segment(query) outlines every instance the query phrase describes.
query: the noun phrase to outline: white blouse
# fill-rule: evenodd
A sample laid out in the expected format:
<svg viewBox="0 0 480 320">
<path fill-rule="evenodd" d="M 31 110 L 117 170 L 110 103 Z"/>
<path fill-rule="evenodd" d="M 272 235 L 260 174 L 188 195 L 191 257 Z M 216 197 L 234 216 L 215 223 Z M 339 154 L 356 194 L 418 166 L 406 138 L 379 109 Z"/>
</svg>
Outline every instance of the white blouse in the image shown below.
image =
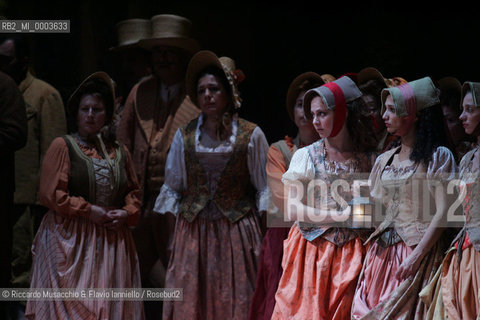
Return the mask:
<svg viewBox="0 0 480 320">
<path fill-rule="evenodd" d="M 173 139 L 166 162 L 165 171 L 165 181 L 156 200 L 155 205 L 153 210 L 158 213 L 163 214 L 170 212 L 177 215 L 179 210 L 179 205 L 182 193 L 187 187 L 187 176 L 188 172 L 185 164 L 184 153 L 184 141 L 181 130 L 178 129 Z M 257 126 L 252 133 L 248 146 L 247 163 L 250 175 L 251 183 L 257 189 L 256 198 L 256 203 L 259 211 L 266 211 L 268 208 L 270 194 L 267 185 L 267 176 L 265 170 L 269 145 L 262 130 Z M 203 123 L 203 115 L 200 115 L 195 134 L 195 146 L 196 152 L 203 153 L 231 153 L 235 144 L 238 127 L 238 119 L 234 117 L 232 124 L 232 135 L 218 146 L 214 148 L 205 147 L 200 143 L 202 131 L 201 126 Z"/>
</svg>

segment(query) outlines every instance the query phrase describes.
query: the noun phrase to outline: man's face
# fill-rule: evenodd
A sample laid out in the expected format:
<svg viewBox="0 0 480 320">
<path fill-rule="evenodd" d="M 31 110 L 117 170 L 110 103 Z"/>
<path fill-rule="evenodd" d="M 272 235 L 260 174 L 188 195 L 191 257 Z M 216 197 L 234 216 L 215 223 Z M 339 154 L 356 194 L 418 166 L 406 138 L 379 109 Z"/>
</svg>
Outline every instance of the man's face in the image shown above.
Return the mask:
<svg viewBox="0 0 480 320">
<path fill-rule="evenodd" d="M 15 45 L 13 40 L 9 39 L 0 44 L 0 70 L 4 72 L 13 78 L 18 85 L 25 77 L 26 71 L 26 65 L 25 61 L 19 61 L 16 56 Z"/>
<path fill-rule="evenodd" d="M 158 46 L 153 48 L 152 57 L 153 73 L 164 83 L 168 85 L 172 85 L 182 81 L 184 79 L 186 68 L 186 63 L 184 55 L 180 49 L 172 47 L 164 46 Z"/>
</svg>

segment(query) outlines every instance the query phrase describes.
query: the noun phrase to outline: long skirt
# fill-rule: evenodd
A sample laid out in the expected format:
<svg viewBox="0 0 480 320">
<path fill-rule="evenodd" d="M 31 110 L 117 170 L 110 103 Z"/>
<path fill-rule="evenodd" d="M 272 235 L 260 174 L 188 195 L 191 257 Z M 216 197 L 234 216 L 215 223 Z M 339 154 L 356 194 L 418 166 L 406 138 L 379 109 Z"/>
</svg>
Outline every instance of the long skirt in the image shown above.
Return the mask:
<svg viewBox="0 0 480 320">
<path fill-rule="evenodd" d="M 424 258 L 415 276 L 402 281 L 396 279 L 397 270 L 403 261 L 410 255 L 414 248 L 407 245 L 402 241 L 384 248 L 375 241 L 368 250 L 361 276 L 358 283 L 352 308 L 352 319 L 424 319 L 426 312 L 425 304 L 419 299 L 419 293 L 433 278 L 443 258 L 443 246 L 437 243 Z"/>
<path fill-rule="evenodd" d="M 133 239 L 130 230 L 126 226 L 116 231 L 110 231 L 82 217 L 66 218 L 49 210 L 43 219 L 32 246 L 33 261 L 32 270 L 31 288 L 70 288 L 74 289 L 105 288 L 140 288 L 141 284 L 138 260 Z M 110 301 L 94 299 L 89 300 L 80 298 L 75 300 L 28 300 L 26 310 L 26 319 L 80 319 L 84 320 L 129 319 L 144 319 L 142 301 Z"/>
<path fill-rule="evenodd" d="M 361 271 L 363 260 L 365 256 L 365 249 L 360 238 L 355 238 L 349 241 L 342 246 L 338 246 L 320 237 L 312 241 L 305 240 L 298 227 L 294 226 L 290 231 L 288 239 L 284 243 L 284 254 L 282 264 L 283 272 L 275 298 L 276 302 L 272 319 L 297 319 L 301 320 L 320 319 L 349 319 L 350 311 L 356 284 Z"/>
<path fill-rule="evenodd" d="M 460 262 L 455 250 L 449 251 L 443 263 L 441 278 L 441 288 L 445 312 L 449 319 L 479 319 L 480 311 L 480 253 L 471 245 L 463 250 Z"/>
<path fill-rule="evenodd" d="M 225 217 L 214 220 L 207 219 L 199 216 L 191 223 L 181 215 L 177 218 L 174 235 L 173 246 L 166 277 L 166 288 L 183 288 L 183 301 L 165 301 L 163 309 L 163 319 L 193 320 L 198 319 L 246 319 L 254 290 L 257 268 L 257 260 L 259 256 L 261 247 L 261 233 L 258 219 L 251 213 L 233 224 Z"/>
<path fill-rule="evenodd" d="M 283 271 L 281 266 L 283 255 L 283 242 L 288 236 L 290 228 L 278 227 L 280 228 L 269 228 L 263 238 L 255 290 L 249 312 L 248 317 L 249 320 L 270 320 L 275 304 L 275 294 Z"/>
</svg>

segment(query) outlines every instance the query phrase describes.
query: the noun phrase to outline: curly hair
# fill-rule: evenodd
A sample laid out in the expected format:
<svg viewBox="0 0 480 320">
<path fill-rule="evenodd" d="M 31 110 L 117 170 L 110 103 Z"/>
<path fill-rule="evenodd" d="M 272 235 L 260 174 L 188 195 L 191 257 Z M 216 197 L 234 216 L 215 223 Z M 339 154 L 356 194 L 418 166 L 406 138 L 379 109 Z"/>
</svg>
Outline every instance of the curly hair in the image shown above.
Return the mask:
<svg viewBox="0 0 480 320">
<path fill-rule="evenodd" d="M 417 163 L 422 162 L 426 164 L 431 160 L 437 147 L 442 146 L 446 147 L 452 150 L 452 148 L 448 142 L 441 106 L 442 105 L 438 104 L 422 110 L 417 113 L 418 118 L 415 129 L 416 140 L 409 158 Z"/>
<path fill-rule="evenodd" d="M 365 111 L 365 105 L 362 99 L 358 98 L 349 103 L 347 103 L 348 115 L 346 120 L 346 124 L 349 134 L 353 141 L 355 148 L 357 152 L 375 152 L 377 147 L 378 143 L 373 127 L 371 124 L 371 119 Z"/>
</svg>

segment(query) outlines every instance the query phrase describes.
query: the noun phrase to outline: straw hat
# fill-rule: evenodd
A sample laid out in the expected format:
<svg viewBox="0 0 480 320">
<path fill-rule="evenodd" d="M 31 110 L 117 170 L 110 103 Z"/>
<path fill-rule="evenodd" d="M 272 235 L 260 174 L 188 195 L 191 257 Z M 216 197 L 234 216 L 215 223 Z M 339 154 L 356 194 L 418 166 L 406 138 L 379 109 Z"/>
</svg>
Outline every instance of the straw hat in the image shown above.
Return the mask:
<svg viewBox="0 0 480 320">
<path fill-rule="evenodd" d="M 81 90 L 87 82 L 92 81 L 96 81 L 105 83 L 109 89 L 111 93 L 111 99 L 108 101 L 104 101 L 105 106 L 107 109 L 107 113 L 109 117 L 107 124 L 111 121 L 113 116 L 115 105 L 115 83 L 108 74 L 102 71 L 99 71 L 92 74 L 85 79 L 77 88 L 71 95 L 67 103 L 67 110 L 70 116 L 76 117 L 76 112 L 78 108 L 78 104 L 81 98 L 79 95 Z"/>
<path fill-rule="evenodd" d="M 190 61 L 186 74 L 186 92 L 195 104 L 197 101 L 197 83 L 196 83 L 199 72 L 210 66 L 214 66 L 223 71 L 231 87 L 232 97 L 235 109 L 240 109 L 242 100 L 237 86 L 245 77 L 242 71 L 236 68 L 235 61 L 228 57 L 222 57 L 218 58 L 212 51 L 206 50 L 202 50 L 195 54 Z"/>
<path fill-rule="evenodd" d="M 431 78 L 429 77 L 425 77 L 396 87 L 387 88 L 383 90 L 381 95 L 382 105 L 382 115 L 385 110 L 385 101 L 388 95 L 392 96 L 395 107 L 396 116 L 403 117 L 409 115 L 407 106 L 413 106 L 413 108 L 416 112 L 440 103 L 438 92 Z"/>
<path fill-rule="evenodd" d="M 199 45 L 197 41 L 191 37 L 191 28 L 192 24 L 191 21 L 186 18 L 180 16 L 169 14 L 159 14 L 161 15 L 156 15 L 151 18 L 152 33 L 151 38 L 141 40 L 139 44 L 142 47 L 148 50 L 152 50 L 155 46 L 166 46 L 179 48 L 193 54 L 199 50 Z"/>
<path fill-rule="evenodd" d="M 313 86 L 317 87 L 332 81 L 328 81 L 331 79 L 335 80 L 333 76 L 327 74 L 323 75 L 320 75 L 314 72 L 306 72 L 297 76 L 291 83 L 289 87 L 287 92 L 286 103 L 286 108 L 289 116 L 293 122 L 295 118 L 294 115 L 294 109 L 298 95 L 300 92 L 300 86 L 306 81 L 310 80 Z M 311 89 L 309 88 L 305 88 L 306 90 Z"/>
<path fill-rule="evenodd" d="M 128 19 L 119 22 L 116 26 L 116 29 L 118 41 L 118 46 L 110 48 L 109 50 L 114 51 L 119 51 L 124 50 L 130 48 L 137 47 L 140 40 L 150 38 L 152 33 L 151 21 L 147 19 Z"/>
</svg>

